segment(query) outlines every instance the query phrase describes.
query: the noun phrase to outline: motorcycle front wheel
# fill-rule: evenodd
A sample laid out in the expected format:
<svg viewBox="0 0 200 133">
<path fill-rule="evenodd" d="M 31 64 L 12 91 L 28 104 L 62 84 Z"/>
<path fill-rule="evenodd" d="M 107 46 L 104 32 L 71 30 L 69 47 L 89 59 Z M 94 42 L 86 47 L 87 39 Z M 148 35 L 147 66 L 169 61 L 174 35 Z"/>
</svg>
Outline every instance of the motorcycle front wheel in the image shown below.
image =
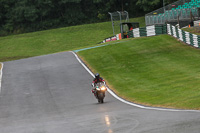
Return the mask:
<svg viewBox="0 0 200 133">
<path fill-rule="evenodd" d="M 104 100 L 102 99 L 98 99 L 99 104 L 100 103 L 104 103 Z"/>
<path fill-rule="evenodd" d="M 99 93 L 98 94 L 98 102 L 100 103 L 104 103 L 104 100 L 105 94 L 101 92 Z"/>
</svg>

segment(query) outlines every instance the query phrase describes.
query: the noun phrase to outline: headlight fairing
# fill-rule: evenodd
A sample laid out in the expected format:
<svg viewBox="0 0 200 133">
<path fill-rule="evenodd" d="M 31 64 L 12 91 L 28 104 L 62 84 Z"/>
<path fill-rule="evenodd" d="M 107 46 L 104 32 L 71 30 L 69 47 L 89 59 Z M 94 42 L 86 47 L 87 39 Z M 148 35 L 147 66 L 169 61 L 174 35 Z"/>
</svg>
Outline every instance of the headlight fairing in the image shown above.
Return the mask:
<svg viewBox="0 0 200 133">
<path fill-rule="evenodd" d="M 103 85 L 101 88 L 102 91 L 105 91 L 106 89 L 105 85 L 104 87 Z"/>
<path fill-rule="evenodd" d="M 100 91 L 101 89 L 99 87 L 95 87 L 97 88 L 95 89 Z"/>
</svg>

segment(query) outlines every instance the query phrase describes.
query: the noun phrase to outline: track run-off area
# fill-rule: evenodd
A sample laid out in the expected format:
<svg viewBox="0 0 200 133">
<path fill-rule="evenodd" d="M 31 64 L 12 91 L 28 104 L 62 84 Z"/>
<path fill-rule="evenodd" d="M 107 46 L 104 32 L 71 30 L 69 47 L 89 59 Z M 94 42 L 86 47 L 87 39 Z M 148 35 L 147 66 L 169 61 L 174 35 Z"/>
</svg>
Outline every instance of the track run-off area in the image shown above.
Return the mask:
<svg viewBox="0 0 200 133">
<path fill-rule="evenodd" d="M 123 101 L 109 90 L 110 93 L 106 93 L 105 103 L 99 105 L 91 92 L 91 83 L 93 78 L 92 74 L 82 66 L 83 64 L 73 52 L 64 52 L 41 56 L 18 60 L 14 61 L 4 62 L 0 99 L 0 133 L 89 133 L 93 132 L 102 133 L 170 133 L 200 133 L 200 112 L 193 110 L 177 110 L 158 108 L 147 107 Z"/>
</svg>

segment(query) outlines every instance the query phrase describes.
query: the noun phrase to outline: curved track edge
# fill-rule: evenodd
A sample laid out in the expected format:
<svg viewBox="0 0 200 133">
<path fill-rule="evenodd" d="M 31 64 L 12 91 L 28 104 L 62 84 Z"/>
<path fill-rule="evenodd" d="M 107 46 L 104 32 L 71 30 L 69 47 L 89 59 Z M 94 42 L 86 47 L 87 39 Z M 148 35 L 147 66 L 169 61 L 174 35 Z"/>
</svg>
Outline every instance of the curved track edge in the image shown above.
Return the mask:
<svg viewBox="0 0 200 133">
<path fill-rule="evenodd" d="M 1 85 L 3 72 L 3 65 L 5 65 L 1 62 L 0 61 L 1 66 L 0 73 L 0 95 L 1 93 Z"/>
<path fill-rule="evenodd" d="M 200 113 L 200 110 L 187 110 L 177 109 L 161 108 L 153 107 L 149 107 L 142 105 L 137 104 L 126 100 L 122 98 L 117 95 L 109 88 L 108 87 L 108 92 L 114 97 L 118 100 L 126 104 L 139 108 L 149 110 L 165 111 L 176 112 L 196 112 Z M 69 51 L 74 54 L 74 55 L 78 61 L 84 68 L 85 69 L 87 70 L 89 74 L 93 77 L 95 77 L 93 73 L 91 71 L 83 62 L 74 51 Z"/>
</svg>

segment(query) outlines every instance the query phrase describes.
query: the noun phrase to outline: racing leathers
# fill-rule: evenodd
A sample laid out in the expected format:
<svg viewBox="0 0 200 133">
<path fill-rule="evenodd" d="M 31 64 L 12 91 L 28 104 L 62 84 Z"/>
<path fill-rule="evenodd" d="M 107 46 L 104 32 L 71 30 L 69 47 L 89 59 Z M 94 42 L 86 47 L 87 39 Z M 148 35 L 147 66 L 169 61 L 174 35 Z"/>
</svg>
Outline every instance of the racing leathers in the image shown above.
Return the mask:
<svg viewBox="0 0 200 133">
<path fill-rule="evenodd" d="M 92 84 L 93 90 L 92 88 L 92 93 L 96 93 L 96 85 L 97 83 L 102 82 L 105 84 L 105 82 L 103 78 L 102 77 L 96 78 L 96 76 L 93 80 Z"/>
</svg>

